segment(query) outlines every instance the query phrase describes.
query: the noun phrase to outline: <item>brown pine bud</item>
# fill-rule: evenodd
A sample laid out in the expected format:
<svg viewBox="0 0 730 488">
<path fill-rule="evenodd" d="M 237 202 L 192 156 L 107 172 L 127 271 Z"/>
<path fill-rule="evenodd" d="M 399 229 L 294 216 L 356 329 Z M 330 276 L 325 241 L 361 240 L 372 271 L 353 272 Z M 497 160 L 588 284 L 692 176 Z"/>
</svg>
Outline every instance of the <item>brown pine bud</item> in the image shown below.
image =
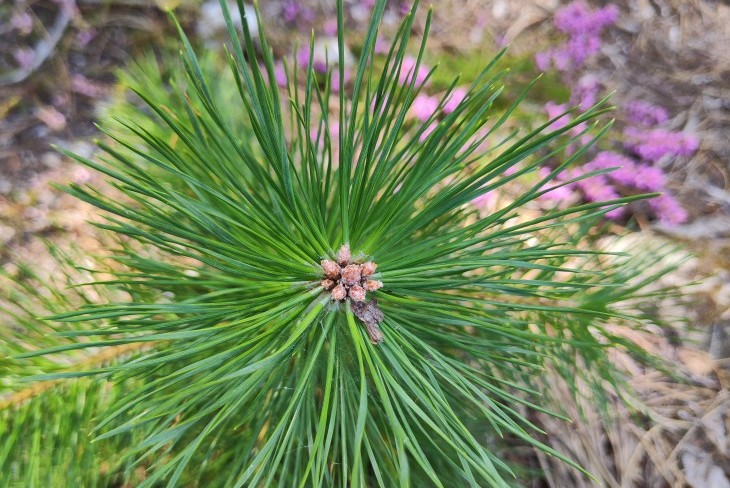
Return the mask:
<svg viewBox="0 0 730 488">
<path fill-rule="evenodd" d="M 377 267 L 377 264 L 371 261 L 368 261 L 361 265 L 361 273 L 363 277 L 368 277 L 374 274 Z"/>
<path fill-rule="evenodd" d="M 366 295 L 365 289 L 358 285 L 353 285 L 349 290 L 349 296 L 353 301 L 358 302 L 364 302 Z"/>
<path fill-rule="evenodd" d="M 343 244 L 340 249 L 338 253 L 338 261 L 341 266 L 346 266 L 349 262 L 351 258 L 351 253 L 350 249 L 348 245 Z"/>
<path fill-rule="evenodd" d="M 379 289 L 383 286 L 383 282 L 376 280 L 367 280 L 363 285 L 365 290 L 369 292 L 373 292 Z"/>
<path fill-rule="evenodd" d="M 356 285 L 360 283 L 361 277 L 361 273 L 360 266 L 355 264 L 350 264 L 343 268 L 341 273 L 343 282 L 347 285 Z"/>
<path fill-rule="evenodd" d="M 377 300 L 374 299 L 369 302 L 352 302 L 351 307 L 353 312 L 359 320 L 363 322 L 372 343 L 376 345 L 382 343 L 384 339 L 383 334 L 378 324 L 383 321 L 383 314 L 377 305 Z"/>
<path fill-rule="evenodd" d="M 376 345 L 382 343 L 384 339 L 382 332 L 377 323 L 366 323 L 366 329 L 370 339 L 372 343 Z"/>
<path fill-rule="evenodd" d="M 343 285 L 339 284 L 333 288 L 331 292 L 331 296 L 332 300 L 336 301 L 340 301 L 345 299 L 347 295 L 347 291 Z"/>
<path fill-rule="evenodd" d="M 326 279 L 321 281 L 321 287 L 328 291 L 332 289 L 335 285 L 334 281 L 330 279 Z"/>
<path fill-rule="evenodd" d="M 321 265 L 325 276 L 331 280 L 335 280 L 339 279 L 341 270 L 339 265 L 335 262 L 331 260 L 322 260 Z"/>
</svg>

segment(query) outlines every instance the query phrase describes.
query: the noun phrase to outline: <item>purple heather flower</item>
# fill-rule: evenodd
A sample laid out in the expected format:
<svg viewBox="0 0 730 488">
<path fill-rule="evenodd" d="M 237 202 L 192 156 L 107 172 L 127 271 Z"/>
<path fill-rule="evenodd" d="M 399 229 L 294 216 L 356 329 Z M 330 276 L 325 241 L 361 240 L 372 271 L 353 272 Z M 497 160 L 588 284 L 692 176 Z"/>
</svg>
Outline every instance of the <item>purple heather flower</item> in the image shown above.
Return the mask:
<svg viewBox="0 0 730 488">
<path fill-rule="evenodd" d="M 387 54 L 389 50 L 390 46 L 387 41 L 379 37 L 378 37 L 375 42 L 374 50 L 376 54 Z"/>
<path fill-rule="evenodd" d="M 384 116 L 389 109 L 389 105 L 390 98 L 385 94 L 383 99 L 374 96 L 370 106 L 371 115 L 380 117 Z"/>
<path fill-rule="evenodd" d="M 549 51 L 542 51 L 535 54 L 535 60 L 536 66 L 539 71 L 547 71 L 550 67 L 552 53 L 548 50 Z"/>
<path fill-rule="evenodd" d="M 571 189 L 570 185 L 565 185 L 553 189 L 541 195 L 538 199 L 560 202 L 564 202 L 569 200 L 574 196 L 574 192 Z"/>
<path fill-rule="evenodd" d="M 613 200 L 620 197 L 615 188 L 603 174 L 579 180 L 576 184 L 582 191 L 586 200 L 593 202 L 599 202 Z"/>
<path fill-rule="evenodd" d="M 639 163 L 621 154 L 609 151 L 602 151 L 594 159 L 581 167 L 580 171 L 592 171 L 614 167 L 620 168 L 606 174 L 579 181 L 577 184 L 583 192 L 587 201 L 603 201 L 618 198 L 618 192 L 611 184 L 611 182 L 641 191 L 658 192 L 665 190 L 666 176 L 661 168 Z M 651 207 L 662 223 L 672 225 L 685 221 L 687 217 L 686 213 L 674 198 L 666 195 L 648 201 Z M 624 207 L 610 211 L 605 215 L 612 219 L 623 217 L 625 211 Z"/>
<path fill-rule="evenodd" d="M 554 18 L 554 24 L 560 30 L 568 34 L 568 38 L 562 45 L 557 48 L 537 54 L 535 59 L 539 70 L 545 71 L 549 66 L 551 61 L 558 71 L 567 71 L 581 66 L 588 57 L 598 52 L 601 46 L 600 34 L 603 28 L 614 23 L 618 16 L 618 10 L 616 6 L 612 5 L 592 12 L 582 1 L 577 0 L 556 11 Z"/>
<path fill-rule="evenodd" d="M 634 185 L 637 189 L 646 191 L 655 192 L 661 191 L 664 189 L 666 182 L 666 177 L 664 172 L 661 168 L 647 165 L 637 166 L 636 178 Z"/>
<path fill-rule="evenodd" d="M 649 191 L 654 192 L 663 190 L 666 183 L 666 176 L 664 172 L 661 168 L 644 164 L 638 164 L 630 159 L 616 153 L 608 152 L 602 152 L 591 162 L 584 166 L 587 170 L 605 169 L 611 167 L 618 167 L 620 168 L 605 175 L 611 180 L 622 185 L 645 191 Z"/>
<path fill-rule="evenodd" d="M 323 26 L 323 33 L 327 36 L 333 37 L 337 35 L 338 23 L 337 18 L 332 18 L 326 20 Z"/>
<path fill-rule="evenodd" d="M 658 124 L 662 124 L 668 120 L 669 116 L 667 110 L 662 107 L 654 105 L 644 101 L 636 100 L 627 103 L 624 108 L 626 112 L 627 120 L 633 123 L 649 126 Z"/>
<path fill-rule="evenodd" d="M 626 159 L 626 162 L 616 169 L 606 175 L 611 180 L 621 185 L 629 187 L 638 188 L 637 177 L 639 174 L 639 167 L 637 167 L 633 161 Z"/>
<path fill-rule="evenodd" d="M 340 85 L 340 74 L 339 69 L 333 69 L 331 79 L 330 85 L 330 89 L 332 93 L 339 93 Z M 351 79 L 351 73 L 349 69 L 344 69 L 344 81 L 346 85 Z"/>
<path fill-rule="evenodd" d="M 585 28 L 589 14 L 587 7 L 582 1 L 574 1 L 569 4 L 557 10 L 554 16 L 554 25 L 562 31 L 568 33 L 581 32 Z"/>
<path fill-rule="evenodd" d="M 304 21 L 306 23 L 311 23 L 315 20 L 317 16 L 315 12 L 311 7 L 305 6 L 306 7 L 302 7 L 300 14 L 300 20 Z"/>
<path fill-rule="evenodd" d="M 282 16 L 285 22 L 290 24 L 295 23 L 299 16 L 301 11 L 301 8 L 295 0 L 287 0 L 282 7 Z"/>
<path fill-rule="evenodd" d="M 665 156 L 691 156 L 698 149 L 699 143 L 697 138 L 693 135 L 679 132 L 675 132 L 661 128 L 646 130 L 631 127 L 624 129 L 624 133 L 627 138 L 625 145 L 639 156 L 644 159 L 651 161 L 656 161 Z"/>
<path fill-rule="evenodd" d="M 332 141 L 335 142 L 339 140 L 340 129 L 340 125 L 337 119 L 330 119 L 328 126 L 329 132 L 329 136 Z"/>
<path fill-rule="evenodd" d="M 488 191 L 477 197 L 471 201 L 471 205 L 473 205 L 476 209 L 481 210 L 485 209 L 493 201 L 495 196 L 493 191 Z"/>
<path fill-rule="evenodd" d="M 463 88 L 455 88 L 452 92 L 449 97 L 446 101 L 443 108 L 443 112 L 446 114 L 452 113 L 464 99 L 467 94 L 467 90 Z"/>
<path fill-rule="evenodd" d="M 609 211 L 605 214 L 606 218 L 613 220 L 617 220 L 623 218 L 626 213 L 626 208 L 624 207 L 619 207 Z"/>
<path fill-rule="evenodd" d="M 329 119 L 328 127 L 330 140 L 333 144 L 337 144 L 339 140 L 340 126 L 338 120 L 334 119 Z M 312 142 L 316 142 L 319 131 L 319 128 L 312 128 L 310 131 L 310 137 Z M 319 147 L 324 147 L 326 134 L 323 132 L 320 136 Z"/>
<path fill-rule="evenodd" d="M 12 16 L 10 24 L 13 29 L 17 30 L 20 34 L 24 36 L 29 34 L 32 32 L 33 24 L 33 20 L 30 14 L 26 11 L 22 12 L 18 12 Z"/>
<path fill-rule="evenodd" d="M 416 67 L 417 59 L 410 56 L 405 56 L 402 61 L 401 69 L 399 77 L 399 82 L 402 84 L 409 84 L 413 79 L 413 74 Z M 420 86 L 424 84 L 429 73 L 429 68 L 421 63 L 415 75 L 415 82 L 416 86 Z"/>
<path fill-rule="evenodd" d="M 310 52 L 309 47 L 302 49 L 297 52 L 297 63 L 300 67 L 305 69 L 308 67 L 310 59 Z M 327 69 L 327 65 L 325 61 L 315 57 L 312 63 L 313 68 L 316 73 L 326 73 Z"/>
<path fill-rule="evenodd" d="M 34 50 L 30 48 L 18 48 L 13 51 L 13 56 L 15 60 L 21 69 L 26 69 L 33 65 L 36 57 L 36 54 Z"/>
<path fill-rule="evenodd" d="M 289 24 L 294 24 L 300 21 L 303 21 L 310 24 L 315 18 L 315 14 L 310 7 L 304 6 L 297 0 L 286 0 L 283 5 L 281 14 L 284 21 Z"/>
<path fill-rule="evenodd" d="M 415 117 L 424 122 L 432 116 L 439 106 L 439 99 L 434 97 L 422 94 L 419 94 L 414 100 L 412 105 L 410 108 L 411 112 Z"/>
<path fill-rule="evenodd" d="M 326 73 L 327 69 L 327 65 L 325 61 L 315 59 L 313 63 L 313 68 L 315 72 L 320 73 Z"/>
<path fill-rule="evenodd" d="M 593 160 L 582 167 L 586 170 L 589 171 L 618 167 L 619 168 L 605 175 L 608 179 L 621 185 L 644 191 L 662 191 L 666 182 L 666 176 L 662 169 L 644 164 L 638 164 L 629 158 L 617 153 L 608 151 L 603 151 L 596 156 Z"/>
<path fill-rule="evenodd" d="M 633 161 L 626 157 L 618 153 L 610 151 L 602 151 L 596 155 L 596 157 L 590 162 L 583 166 L 590 169 L 590 170 L 605 169 L 613 167 L 620 167 L 629 165 L 633 166 Z"/>
<path fill-rule="evenodd" d="M 569 52 L 565 49 L 555 49 L 552 53 L 552 57 L 555 68 L 559 71 L 566 71 L 569 67 L 571 63 L 571 57 Z"/>
<path fill-rule="evenodd" d="M 283 63 L 279 61 L 279 62 L 275 63 L 274 68 L 274 74 L 276 83 L 280 87 L 286 87 L 288 82 L 285 68 Z"/>
<path fill-rule="evenodd" d="M 584 133 L 588 126 L 587 122 L 585 121 L 576 125 L 570 129 L 570 134 L 574 136 L 578 136 L 583 133 L 580 139 L 580 144 L 585 145 L 589 143 L 592 137 L 589 133 Z"/>
<path fill-rule="evenodd" d="M 586 74 L 579 79 L 574 89 L 572 96 L 572 103 L 580 106 L 581 110 L 586 111 L 596 103 L 598 96 L 598 94 L 602 86 L 598 77 L 592 74 Z"/>
<path fill-rule="evenodd" d="M 300 50 L 297 51 L 296 56 L 296 62 L 300 67 L 304 68 L 308 67 L 310 54 L 309 48 L 303 46 Z"/>
<path fill-rule="evenodd" d="M 557 104 L 549 100 L 543 107 L 549 119 L 552 119 L 557 117 L 564 113 L 567 109 L 567 105 L 563 104 Z M 561 117 L 552 123 L 548 128 L 550 130 L 557 130 L 562 128 L 566 126 L 571 120 L 570 116 L 566 114 Z"/>
<path fill-rule="evenodd" d="M 688 214 L 675 197 L 666 193 L 650 200 L 649 199 L 649 204 L 652 209 L 661 223 L 668 226 L 674 226 L 686 222 L 688 218 Z"/>
<path fill-rule="evenodd" d="M 590 56 L 600 51 L 601 43 L 599 35 L 595 34 L 576 34 L 569 39 L 565 44 L 563 49 L 567 58 L 568 59 L 561 64 L 576 67 L 583 65 L 586 59 Z"/>
<path fill-rule="evenodd" d="M 571 184 L 555 188 L 541 195 L 538 199 L 560 202 L 564 202 L 571 199 L 574 195 L 573 186 L 574 185 Z M 542 179 L 546 178 L 550 173 L 550 169 L 542 167 L 538 171 L 538 176 Z M 552 181 L 547 183 L 548 186 L 553 186 L 556 184 L 562 183 L 566 181 L 559 177 L 554 178 Z"/>
<path fill-rule="evenodd" d="M 428 137 L 436 128 L 438 124 L 436 122 L 432 122 L 421 134 L 419 137 L 419 142 L 424 142 Z"/>
<path fill-rule="evenodd" d="M 619 168 L 606 175 L 609 179 L 625 186 L 636 187 L 636 181 L 637 169 L 634 161 L 620 154 L 609 151 L 604 151 L 597 154 L 593 160 L 582 166 L 587 171 L 593 171 L 611 168 Z"/>
<path fill-rule="evenodd" d="M 617 7 L 611 4 L 601 9 L 594 11 L 589 10 L 582 0 L 576 0 L 555 12 L 554 22 L 555 26 L 562 31 L 569 34 L 599 34 L 604 27 L 614 24 L 618 17 L 619 12 Z"/>
<path fill-rule="evenodd" d="M 497 47 L 501 49 L 507 46 L 508 46 L 511 41 L 511 39 L 505 35 L 500 35 L 498 34 L 494 39 L 494 41 Z"/>
<path fill-rule="evenodd" d="M 618 19 L 620 12 L 618 7 L 614 4 L 609 4 L 595 12 L 593 18 L 593 22 L 596 29 L 602 29 L 609 26 L 614 25 Z"/>
</svg>

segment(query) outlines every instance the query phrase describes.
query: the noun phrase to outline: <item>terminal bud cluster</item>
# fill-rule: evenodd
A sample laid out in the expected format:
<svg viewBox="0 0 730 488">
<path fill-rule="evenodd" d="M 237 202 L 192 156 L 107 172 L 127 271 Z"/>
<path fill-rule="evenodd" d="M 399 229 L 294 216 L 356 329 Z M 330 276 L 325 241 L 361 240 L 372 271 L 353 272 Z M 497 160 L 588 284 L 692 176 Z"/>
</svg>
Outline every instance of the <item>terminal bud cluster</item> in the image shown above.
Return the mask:
<svg viewBox="0 0 730 488">
<path fill-rule="evenodd" d="M 365 302 L 367 292 L 374 292 L 383 286 L 381 281 L 371 279 L 377 268 L 376 264 L 371 261 L 360 263 L 353 259 L 348 245 L 342 245 L 335 260 L 326 259 L 321 261 L 323 276 L 321 283 L 323 289 L 330 292 L 332 301 L 342 301 L 348 298 L 353 302 Z"/>
</svg>

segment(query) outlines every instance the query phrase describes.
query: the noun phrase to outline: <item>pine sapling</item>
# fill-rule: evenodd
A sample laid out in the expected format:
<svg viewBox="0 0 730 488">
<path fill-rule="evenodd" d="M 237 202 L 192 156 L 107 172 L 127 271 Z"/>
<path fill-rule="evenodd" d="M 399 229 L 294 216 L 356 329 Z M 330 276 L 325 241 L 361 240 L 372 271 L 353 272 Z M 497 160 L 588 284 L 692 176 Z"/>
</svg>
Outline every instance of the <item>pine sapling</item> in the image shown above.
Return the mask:
<svg viewBox="0 0 730 488">
<path fill-rule="evenodd" d="M 423 123 L 407 116 L 433 71 L 422 70 L 430 13 L 415 57 L 408 45 L 418 4 L 405 16 L 386 55 L 374 50 L 387 1 L 376 1 L 358 62 L 349 82 L 344 72 L 344 4 L 338 3 L 338 65 L 317 74 L 310 56 L 306 69 L 288 68 L 284 94 L 260 17 L 258 49 L 244 19 L 242 40 L 234 28 L 226 0 L 221 2 L 231 39 L 225 73 L 209 58 L 199 59 L 182 31 L 182 66 L 163 90 L 156 66 L 143 64 L 131 85 L 147 108 L 121 110 L 101 127 L 107 137 L 96 160 L 70 156 L 109 177 L 113 193 L 73 184 L 66 191 L 99 208 L 107 217 L 97 226 L 119 239 L 110 259 L 100 261 L 93 287 L 125 293 L 53 308 L 47 322 L 31 320 L 35 340 L 13 341 L 13 367 L 38 381 L 99 381 L 118 392 L 84 416 L 98 445 L 129 439 L 95 458 L 104 470 L 70 470 L 69 460 L 46 469 L 67 469 L 69 486 L 105 486 L 132 478 L 140 486 L 508 486 L 514 474 L 500 451 L 500 438 L 516 439 L 581 468 L 539 439 L 521 409 L 545 411 L 539 380 L 549 362 L 561 365 L 567 376 L 594 373 L 597 385 L 618 375 L 605 359 L 609 346 L 635 347 L 611 333 L 605 324 L 620 314 L 610 307 L 627 296 L 612 295 L 598 307 L 587 296 L 618 286 L 588 243 L 593 226 L 605 213 L 641 196 L 587 203 L 546 214 L 535 213 L 530 202 L 567 183 L 555 178 L 585 153 L 578 140 L 591 133 L 597 139 L 610 126 L 594 120 L 609 109 L 604 100 L 553 131 L 552 120 L 530 131 L 506 130 L 528 88 L 515 100 L 498 103 L 506 73 L 495 69 L 501 53 L 452 104 L 455 82 Z M 0 455 L 0 469 L 13 484 L 24 475 L 43 478 L 43 468 L 16 453 L 39 452 L 18 435 Z M 469 202 L 521 180 L 521 193 L 485 216 Z M 104 363 L 69 362 L 63 359 L 121 345 L 144 345 Z M 569 146 L 580 147 L 546 175 L 539 170 Z M 62 435 L 53 445 L 90 453 Z M 29 426 L 20 421 L 2 426 L 16 433 Z M 610 170 L 603 169 L 580 176 L 584 179 Z"/>
</svg>

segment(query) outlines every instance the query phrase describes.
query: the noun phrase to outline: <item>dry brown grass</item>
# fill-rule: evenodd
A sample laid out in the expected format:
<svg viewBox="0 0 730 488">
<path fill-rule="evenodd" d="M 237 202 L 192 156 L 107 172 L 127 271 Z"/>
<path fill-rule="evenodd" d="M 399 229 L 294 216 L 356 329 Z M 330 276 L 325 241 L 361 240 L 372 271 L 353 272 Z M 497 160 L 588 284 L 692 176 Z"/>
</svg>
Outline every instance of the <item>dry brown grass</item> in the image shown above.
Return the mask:
<svg viewBox="0 0 730 488">
<path fill-rule="evenodd" d="M 728 486 L 730 461 L 730 362 L 715 360 L 698 349 L 681 348 L 674 351 L 676 357 L 673 361 L 677 369 L 693 378 L 686 383 L 674 380 L 659 372 L 640 368 L 630 357 L 614 351 L 614 360 L 633 370 L 629 383 L 636 393 L 634 410 L 615 396 L 604 412 L 585 397 L 575 402 L 565 382 L 556 374 L 547 375 L 547 386 L 555 395 L 554 401 L 566 415 L 577 420 L 569 425 L 541 413 L 532 418 L 546 433 L 546 441 L 553 447 L 575 460 L 599 479 L 598 484 L 561 462 L 536 451 L 537 460 L 545 479 L 535 481 L 534 486 L 567 487 L 662 487 L 691 486 L 696 488 Z"/>
</svg>

